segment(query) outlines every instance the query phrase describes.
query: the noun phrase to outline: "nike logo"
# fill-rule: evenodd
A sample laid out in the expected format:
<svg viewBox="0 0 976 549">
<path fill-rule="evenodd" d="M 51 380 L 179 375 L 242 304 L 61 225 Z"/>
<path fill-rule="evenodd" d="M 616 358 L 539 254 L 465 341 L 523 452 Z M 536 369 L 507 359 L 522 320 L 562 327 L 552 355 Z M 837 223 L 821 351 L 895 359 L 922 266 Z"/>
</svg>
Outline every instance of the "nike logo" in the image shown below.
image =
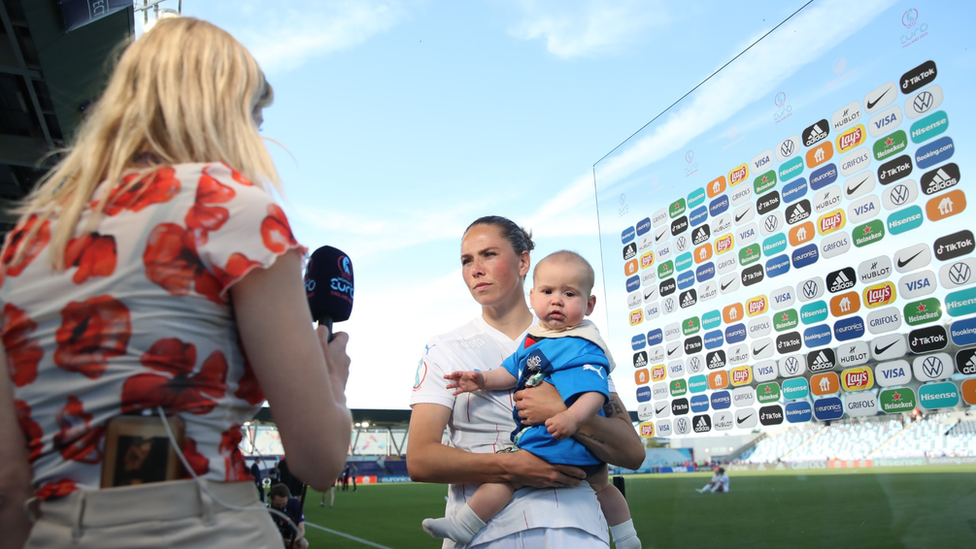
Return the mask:
<svg viewBox="0 0 976 549">
<path fill-rule="evenodd" d="M 754 349 L 753 352 L 754 355 L 758 355 L 768 347 L 769 347 L 769 344 L 768 343 L 762 347 L 758 349 Z"/>
<path fill-rule="evenodd" d="M 666 404 L 660 408 L 655 410 L 655 414 L 659 414 L 669 406 Z"/>
<path fill-rule="evenodd" d="M 644 294 L 644 299 L 647 300 L 654 296 L 657 290 L 653 288 L 652 288 Z"/>
<path fill-rule="evenodd" d="M 897 264 L 898 268 L 903 268 L 911 262 L 919 255 L 921 254 L 923 250 L 920 250 L 920 251 L 910 257 L 906 260 L 902 261 L 904 260 L 899 259 L 897 260 Z"/>
<path fill-rule="evenodd" d="M 849 196 L 854 194 L 867 180 L 867 178 L 866 178 L 862 180 L 861 180 L 858 184 L 847 189 L 847 193 Z"/>
<path fill-rule="evenodd" d="M 879 355 L 886 351 L 886 350 L 890 348 L 897 343 L 897 340 L 883 347 L 875 346 L 875 355 Z"/>
<path fill-rule="evenodd" d="M 747 210 L 741 215 L 736 215 L 735 218 L 735 222 L 737 223 L 749 213 L 749 210 Z"/>
<path fill-rule="evenodd" d="M 893 88 L 890 87 L 884 91 L 878 98 L 873 101 L 868 100 L 867 105 L 867 110 L 869 110 L 873 109 L 876 104 Z"/>
<path fill-rule="evenodd" d="M 729 283 L 721 285 L 721 290 L 723 291 L 725 290 L 731 285 L 735 282 L 735 279 L 731 279 Z"/>
<path fill-rule="evenodd" d="M 680 347 L 680 345 L 672 349 L 667 350 L 667 354 L 669 357 L 675 353 Z"/>
<path fill-rule="evenodd" d="M 754 415 L 755 414 L 750 414 L 746 416 L 741 418 L 737 417 L 736 418 L 737 423 L 740 424 L 744 423 L 746 421 Z"/>
<path fill-rule="evenodd" d="M 665 229 L 659 234 L 655 236 L 655 240 L 657 241 L 661 240 L 666 233 L 667 233 L 667 229 Z"/>
</svg>

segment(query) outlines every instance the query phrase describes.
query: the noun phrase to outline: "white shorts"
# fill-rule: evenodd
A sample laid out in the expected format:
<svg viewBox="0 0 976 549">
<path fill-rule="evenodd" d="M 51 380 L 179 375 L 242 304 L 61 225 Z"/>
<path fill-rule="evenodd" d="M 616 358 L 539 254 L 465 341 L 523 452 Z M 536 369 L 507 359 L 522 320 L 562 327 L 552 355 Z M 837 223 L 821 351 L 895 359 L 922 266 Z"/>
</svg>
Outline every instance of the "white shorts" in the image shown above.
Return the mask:
<svg viewBox="0 0 976 549">
<path fill-rule="evenodd" d="M 468 549 L 563 549 L 567 548 L 580 549 L 606 549 L 610 546 L 598 537 L 593 536 L 582 530 L 574 528 L 565 528 L 553 529 L 536 528 L 518 532 L 497 540 L 468 547 Z"/>
<path fill-rule="evenodd" d="M 63 498 L 39 503 L 40 517 L 33 526 L 26 548 L 72 547 L 78 549 L 153 549 L 161 547 L 177 547 L 191 549 L 211 549 L 215 547 L 270 548 L 282 546 L 282 539 L 267 510 L 258 500 L 253 481 L 229 483 L 206 482 L 212 494 L 224 502 L 237 506 L 248 507 L 247 511 L 230 510 L 215 501 L 192 480 L 183 480 L 91 491 L 75 491 Z"/>
</svg>

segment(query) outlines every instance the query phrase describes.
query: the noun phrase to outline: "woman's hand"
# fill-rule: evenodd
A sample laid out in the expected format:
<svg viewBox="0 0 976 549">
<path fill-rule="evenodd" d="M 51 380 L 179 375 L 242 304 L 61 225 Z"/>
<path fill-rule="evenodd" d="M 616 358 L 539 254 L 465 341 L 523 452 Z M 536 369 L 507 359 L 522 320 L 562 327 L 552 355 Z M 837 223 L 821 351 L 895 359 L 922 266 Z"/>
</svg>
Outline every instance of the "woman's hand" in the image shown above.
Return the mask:
<svg viewBox="0 0 976 549">
<path fill-rule="evenodd" d="M 580 485 L 580 480 L 586 478 L 585 472 L 581 469 L 567 465 L 558 465 L 550 464 L 527 451 L 520 451 L 506 454 L 495 454 L 496 457 L 504 459 L 503 466 L 507 472 L 508 480 L 517 484 L 539 488 L 549 488 L 574 487 Z"/>
<path fill-rule="evenodd" d="M 331 382 L 333 397 L 337 403 L 345 403 L 344 393 L 348 378 L 351 360 L 346 351 L 349 337 L 346 332 L 336 332 L 329 341 L 331 333 L 327 327 L 320 325 L 316 328 L 316 335 L 325 357 L 328 372 Z"/>
<path fill-rule="evenodd" d="M 551 383 L 541 383 L 539 386 L 518 391 L 514 394 L 515 404 L 523 425 L 543 425 L 546 421 L 567 409 L 557 389 Z"/>
</svg>

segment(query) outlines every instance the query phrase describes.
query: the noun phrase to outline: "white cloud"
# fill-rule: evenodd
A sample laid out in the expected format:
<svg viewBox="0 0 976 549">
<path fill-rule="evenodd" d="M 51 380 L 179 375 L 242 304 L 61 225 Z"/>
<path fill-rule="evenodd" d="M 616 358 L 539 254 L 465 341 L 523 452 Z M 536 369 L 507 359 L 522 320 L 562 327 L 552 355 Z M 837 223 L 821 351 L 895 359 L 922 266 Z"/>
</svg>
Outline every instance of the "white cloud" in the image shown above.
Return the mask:
<svg viewBox="0 0 976 549">
<path fill-rule="evenodd" d="M 249 13 L 262 23 L 258 26 L 251 24 L 239 33 L 239 38 L 246 44 L 265 71 L 271 73 L 288 71 L 299 67 L 311 58 L 355 47 L 375 36 L 384 33 L 406 19 L 409 15 L 407 5 L 397 0 L 347 0 L 343 1 L 319 1 L 303 3 L 301 10 L 289 4 L 279 3 L 276 8 L 269 10 L 266 3 L 259 10 L 251 3 L 241 7 L 243 13 Z"/>
<path fill-rule="evenodd" d="M 650 3 L 636 0 L 591 0 L 556 2 L 547 2 L 543 0 L 520 0 L 515 3 L 521 18 L 509 31 L 511 35 L 524 40 L 544 40 L 547 50 L 554 55 L 567 58 L 581 57 L 616 52 L 624 46 L 643 38 L 650 27 L 666 24 L 668 19 L 663 12 L 661 2 Z"/>
</svg>

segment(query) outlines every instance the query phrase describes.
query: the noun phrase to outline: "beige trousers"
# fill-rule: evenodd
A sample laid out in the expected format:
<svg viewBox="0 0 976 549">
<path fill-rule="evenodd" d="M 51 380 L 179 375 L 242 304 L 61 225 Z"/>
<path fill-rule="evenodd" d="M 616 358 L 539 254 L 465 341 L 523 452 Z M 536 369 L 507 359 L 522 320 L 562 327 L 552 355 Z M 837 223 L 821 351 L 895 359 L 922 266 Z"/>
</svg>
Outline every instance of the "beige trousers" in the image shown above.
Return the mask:
<svg viewBox="0 0 976 549">
<path fill-rule="evenodd" d="M 89 491 L 79 491 L 57 500 L 30 504 L 38 513 L 26 549 L 72 548 L 77 549 L 222 548 L 282 548 L 282 540 L 264 505 L 259 502 L 253 482 L 221 483 L 206 481 L 208 488 L 218 502 L 191 480 Z M 228 509 L 221 502 L 249 510 Z"/>
</svg>

